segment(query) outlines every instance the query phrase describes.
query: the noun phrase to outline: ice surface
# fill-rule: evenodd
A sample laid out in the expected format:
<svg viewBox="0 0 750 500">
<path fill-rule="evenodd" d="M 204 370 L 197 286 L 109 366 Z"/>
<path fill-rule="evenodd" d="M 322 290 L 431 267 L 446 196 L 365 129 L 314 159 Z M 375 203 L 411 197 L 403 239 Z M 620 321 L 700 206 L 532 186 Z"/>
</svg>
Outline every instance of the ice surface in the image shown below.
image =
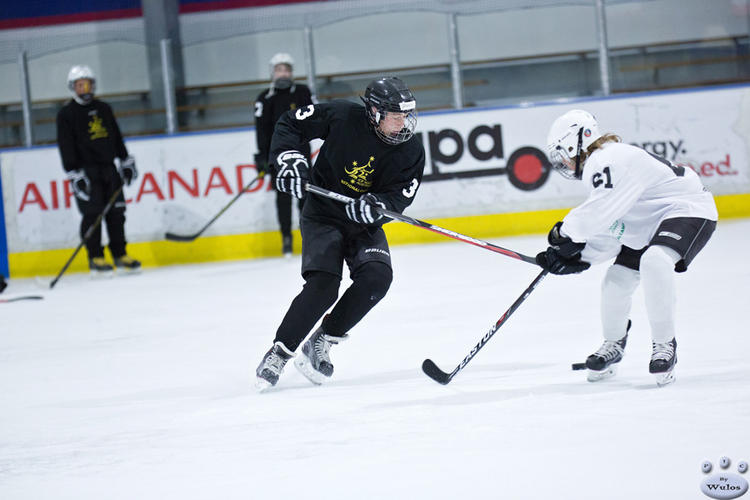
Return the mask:
<svg viewBox="0 0 750 500">
<path fill-rule="evenodd" d="M 351 340 L 332 349 L 336 372 L 330 384 L 315 388 L 289 365 L 276 388 L 265 395 L 253 392 L 253 373 L 290 301 L 300 289 L 299 257 L 144 270 L 144 274 L 99 281 L 80 274 L 67 276 L 41 301 L 0 304 L 0 499 L 259 499 L 263 498 L 348 499 L 700 499 L 701 462 L 729 455 L 736 462 L 750 458 L 750 331 L 748 324 L 750 277 L 747 261 L 750 220 L 721 222 L 713 239 L 686 274 L 678 275 L 678 359 L 676 384 L 658 389 L 648 370 L 650 338 L 641 291 L 635 296 L 629 344 L 617 377 L 597 385 L 585 382 L 586 373 L 569 369 L 599 347 L 599 285 L 606 267 L 602 264 L 579 276 L 547 278 L 449 386 L 440 386 L 419 370 L 423 359 L 429 356 L 446 372 L 453 369 L 537 274 L 535 267 L 462 243 L 392 248 L 396 278 L 388 295 L 351 333 Z M 532 255 L 544 245 L 543 236 L 497 239 L 499 245 Z M 3 297 L 41 293 L 32 280 L 12 280 Z"/>
</svg>

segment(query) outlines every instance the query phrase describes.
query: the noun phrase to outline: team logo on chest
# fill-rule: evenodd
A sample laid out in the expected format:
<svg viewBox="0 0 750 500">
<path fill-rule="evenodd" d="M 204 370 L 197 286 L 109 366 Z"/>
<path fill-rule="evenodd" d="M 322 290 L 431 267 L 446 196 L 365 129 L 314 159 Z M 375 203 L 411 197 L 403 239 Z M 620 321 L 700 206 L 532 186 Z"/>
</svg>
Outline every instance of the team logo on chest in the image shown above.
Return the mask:
<svg viewBox="0 0 750 500">
<path fill-rule="evenodd" d="M 370 155 L 368 163 L 362 165 L 357 161 L 352 161 L 351 166 L 344 169 L 349 178 L 340 180 L 342 184 L 357 192 L 366 192 L 371 187 L 372 183 L 370 176 L 374 173 L 375 169 L 373 165 L 375 157 Z"/>
<path fill-rule="evenodd" d="M 88 131 L 90 135 L 90 140 L 92 140 L 109 137 L 107 130 L 104 126 L 101 118 L 97 115 L 93 115 L 90 122 L 88 124 Z"/>
</svg>

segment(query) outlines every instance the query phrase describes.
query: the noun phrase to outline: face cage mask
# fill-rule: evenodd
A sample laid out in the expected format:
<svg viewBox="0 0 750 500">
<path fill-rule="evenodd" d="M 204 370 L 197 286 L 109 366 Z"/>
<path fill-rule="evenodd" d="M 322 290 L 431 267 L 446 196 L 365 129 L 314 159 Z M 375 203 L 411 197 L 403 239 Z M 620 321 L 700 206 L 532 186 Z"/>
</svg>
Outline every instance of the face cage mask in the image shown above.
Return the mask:
<svg viewBox="0 0 750 500">
<path fill-rule="evenodd" d="M 292 87 L 293 83 L 292 79 L 288 78 L 278 78 L 272 82 L 272 86 L 276 89 L 279 90 L 283 90 L 288 89 Z"/>
<path fill-rule="evenodd" d="M 80 95 L 77 94 L 75 90 L 75 84 L 77 80 L 69 83 L 68 87 L 73 95 L 73 99 L 80 105 L 88 105 L 92 101 L 94 97 L 95 85 L 95 79 L 89 79 L 91 83 L 88 88 L 89 92 L 86 92 Z"/>
<path fill-rule="evenodd" d="M 414 134 L 417 123 L 417 112 L 415 108 L 414 110 L 409 111 L 405 118 L 403 127 L 400 131 L 390 135 L 385 134 L 380 127 L 380 122 L 385 119 L 385 116 L 379 112 L 372 117 L 373 121 L 373 125 L 376 135 L 383 141 L 388 144 L 395 145 L 408 141 Z M 398 111 L 392 111 L 390 112 L 398 113 Z"/>
<path fill-rule="evenodd" d="M 554 169 L 565 178 L 574 180 L 582 178 L 582 166 L 580 162 L 582 150 L 583 128 L 580 128 L 578 134 L 577 149 L 575 157 L 575 167 L 572 171 L 565 162 L 565 160 L 572 160 L 571 158 L 567 157 L 562 146 L 558 146 L 550 154 L 550 159 L 553 169 Z"/>
</svg>

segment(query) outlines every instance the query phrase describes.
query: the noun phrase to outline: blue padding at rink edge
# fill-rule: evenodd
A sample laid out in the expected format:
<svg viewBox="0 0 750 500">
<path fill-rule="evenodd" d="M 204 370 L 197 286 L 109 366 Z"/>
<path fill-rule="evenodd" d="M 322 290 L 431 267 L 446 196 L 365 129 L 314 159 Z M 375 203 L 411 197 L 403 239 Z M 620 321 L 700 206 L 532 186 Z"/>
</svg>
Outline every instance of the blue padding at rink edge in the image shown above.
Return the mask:
<svg viewBox="0 0 750 500">
<path fill-rule="evenodd" d="M 9 268 L 8 259 L 7 240 L 5 226 L 4 206 L 2 184 L 2 174 L 0 171 L 0 274 L 6 277 L 9 277 Z"/>
</svg>

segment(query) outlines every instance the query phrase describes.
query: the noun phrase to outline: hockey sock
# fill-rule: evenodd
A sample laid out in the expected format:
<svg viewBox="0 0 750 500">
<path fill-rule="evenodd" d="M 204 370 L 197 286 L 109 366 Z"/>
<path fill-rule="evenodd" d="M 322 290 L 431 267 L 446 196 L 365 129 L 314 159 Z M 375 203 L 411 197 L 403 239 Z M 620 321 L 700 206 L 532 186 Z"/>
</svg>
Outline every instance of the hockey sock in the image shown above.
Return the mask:
<svg viewBox="0 0 750 500">
<path fill-rule="evenodd" d="M 340 277 L 326 272 L 312 271 L 305 274 L 306 282 L 301 292 L 293 301 L 276 333 L 275 342 L 282 342 L 288 350 L 294 351 L 325 312 L 336 300 L 340 283 Z"/>
<path fill-rule="evenodd" d="M 675 250 L 659 245 L 655 245 L 648 248 L 641 258 L 640 267 L 647 312 L 652 332 L 652 341 L 659 343 L 665 343 L 675 337 L 674 321 L 676 300 L 674 273 L 674 265 L 680 258 Z"/>
<path fill-rule="evenodd" d="M 380 262 L 368 262 L 356 269 L 352 276 L 353 283 L 346 291 L 331 312 L 322 323 L 324 333 L 334 336 L 343 336 L 363 318 L 386 294 L 392 281 L 392 269 L 387 265 Z"/>
<path fill-rule="evenodd" d="M 608 269 L 602 284 L 601 315 L 602 331 L 604 338 L 611 341 L 616 341 L 624 337 L 632 303 L 632 296 L 640 281 L 640 273 L 627 267 L 615 264 Z"/>
</svg>

